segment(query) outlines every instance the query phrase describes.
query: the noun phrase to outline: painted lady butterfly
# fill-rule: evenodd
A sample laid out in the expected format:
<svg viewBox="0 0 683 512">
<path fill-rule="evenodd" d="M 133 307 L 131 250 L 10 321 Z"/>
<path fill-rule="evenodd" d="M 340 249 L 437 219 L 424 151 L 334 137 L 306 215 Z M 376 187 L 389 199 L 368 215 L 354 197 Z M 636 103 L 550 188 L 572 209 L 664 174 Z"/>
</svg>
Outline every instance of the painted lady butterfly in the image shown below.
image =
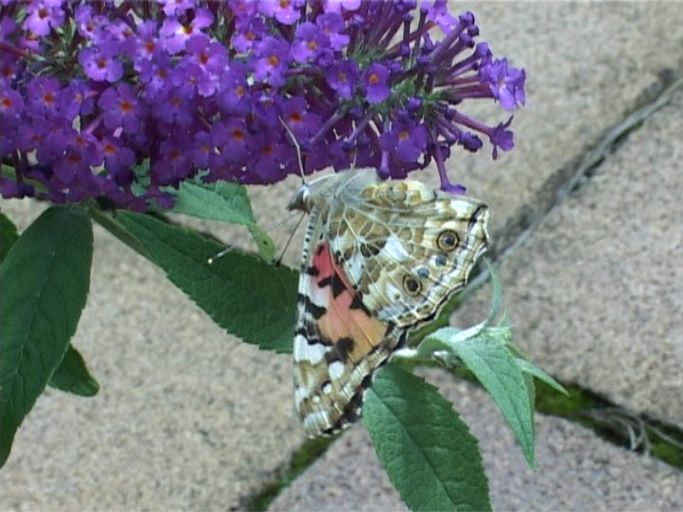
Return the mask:
<svg viewBox="0 0 683 512">
<path fill-rule="evenodd" d="M 488 208 L 479 201 L 434 190 L 416 181 L 379 181 L 374 170 L 357 169 L 325 176 L 302 186 L 289 204 L 289 209 L 306 211 L 310 216 L 305 238 L 298 294 L 298 314 L 294 342 L 294 371 L 295 403 L 308 436 L 334 433 L 359 418 L 365 388 L 369 387 L 373 373 L 403 344 L 410 330 L 434 319 L 449 297 L 466 284 L 467 278 L 477 259 L 486 251 Z"/>
</svg>

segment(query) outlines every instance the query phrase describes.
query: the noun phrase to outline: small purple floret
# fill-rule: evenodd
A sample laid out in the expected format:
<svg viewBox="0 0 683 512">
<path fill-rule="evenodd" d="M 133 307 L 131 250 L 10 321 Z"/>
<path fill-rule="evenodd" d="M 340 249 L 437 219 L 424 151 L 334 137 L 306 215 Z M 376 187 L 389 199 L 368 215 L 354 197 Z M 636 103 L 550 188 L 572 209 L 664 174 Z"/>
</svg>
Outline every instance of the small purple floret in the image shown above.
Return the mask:
<svg viewBox="0 0 683 512">
<path fill-rule="evenodd" d="M 364 82 L 366 89 L 366 98 L 368 102 L 372 104 L 381 102 L 388 98 L 391 92 L 389 81 L 390 71 L 387 67 L 381 64 L 372 64 L 368 69 L 364 77 Z"/>
</svg>

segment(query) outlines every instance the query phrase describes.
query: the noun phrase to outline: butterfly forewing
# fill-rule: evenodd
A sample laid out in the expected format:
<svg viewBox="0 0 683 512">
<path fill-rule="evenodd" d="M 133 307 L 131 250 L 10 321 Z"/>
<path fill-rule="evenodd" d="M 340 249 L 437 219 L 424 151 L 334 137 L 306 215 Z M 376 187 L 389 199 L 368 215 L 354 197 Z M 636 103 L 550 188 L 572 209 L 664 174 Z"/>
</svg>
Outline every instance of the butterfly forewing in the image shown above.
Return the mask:
<svg viewBox="0 0 683 512">
<path fill-rule="evenodd" d="M 312 221 L 305 238 L 311 242 L 306 250 L 301 272 L 298 299 L 298 316 L 294 342 L 294 372 L 295 402 L 306 431 L 311 435 L 334 432 L 359 417 L 363 392 L 369 384 L 369 377 L 391 354 L 402 341 L 402 332 L 391 323 L 385 323 L 370 314 L 349 285 L 342 269 L 335 261 L 322 228 L 323 224 L 317 222 L 319 212 L 315 207 L 311 212 Z"/>
</svg>

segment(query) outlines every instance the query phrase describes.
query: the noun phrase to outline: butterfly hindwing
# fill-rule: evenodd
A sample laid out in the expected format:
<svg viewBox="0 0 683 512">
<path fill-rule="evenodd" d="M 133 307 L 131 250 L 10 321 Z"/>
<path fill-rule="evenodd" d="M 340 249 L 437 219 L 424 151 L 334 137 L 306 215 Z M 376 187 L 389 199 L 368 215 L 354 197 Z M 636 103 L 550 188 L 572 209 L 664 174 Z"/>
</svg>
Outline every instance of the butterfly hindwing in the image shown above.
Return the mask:
<svg viewBox="0 0 683 512">
<path fill-rule="evenodd" d="M 346 198 L 341 190 L 336 213 L 331 211 L 329 228 L 332 248 L 339 257 L 347 276 L 366 306 L 381 320 L 392 321 L 400 327 L 413 328 L 434 318 L 448 297 L 465 286 L 469 274 L 479 257 L 485 252 L 488 241 L 486 226 L 489 209 L 479 201 L 434 190 L 416 181 L 371 183 L 361 190 L 359 197 L 355 194 Z"/>
</svg>

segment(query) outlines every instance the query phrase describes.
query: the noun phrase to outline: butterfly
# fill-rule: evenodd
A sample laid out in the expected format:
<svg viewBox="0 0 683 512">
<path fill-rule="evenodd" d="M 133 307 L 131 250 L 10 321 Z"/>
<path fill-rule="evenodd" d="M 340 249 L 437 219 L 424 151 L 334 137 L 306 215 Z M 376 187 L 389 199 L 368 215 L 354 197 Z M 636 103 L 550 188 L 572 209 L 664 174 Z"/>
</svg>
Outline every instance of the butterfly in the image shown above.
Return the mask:
<svg viewBox="0 0 683 512">
<path fill-rule="evenodd" d="M 379 181 L 373 169 L 355 169 L 321 177 L 300 187 L 287 209 L 308 212 L 309 220 L 304 241 L 297 300 L 297 317 L 293 348 L 295 405 L 307 434 L 312 437 L 335 433 L 360 418 L 364 391 L 370 386 L 373 374 L 403 344 L 412 330 L 434 319 L 452 294 L 463 288 L 474 265 L 487 248 L 488 206 L 474 199 L 433 189 L 417 181 Z"/>
</svg>

